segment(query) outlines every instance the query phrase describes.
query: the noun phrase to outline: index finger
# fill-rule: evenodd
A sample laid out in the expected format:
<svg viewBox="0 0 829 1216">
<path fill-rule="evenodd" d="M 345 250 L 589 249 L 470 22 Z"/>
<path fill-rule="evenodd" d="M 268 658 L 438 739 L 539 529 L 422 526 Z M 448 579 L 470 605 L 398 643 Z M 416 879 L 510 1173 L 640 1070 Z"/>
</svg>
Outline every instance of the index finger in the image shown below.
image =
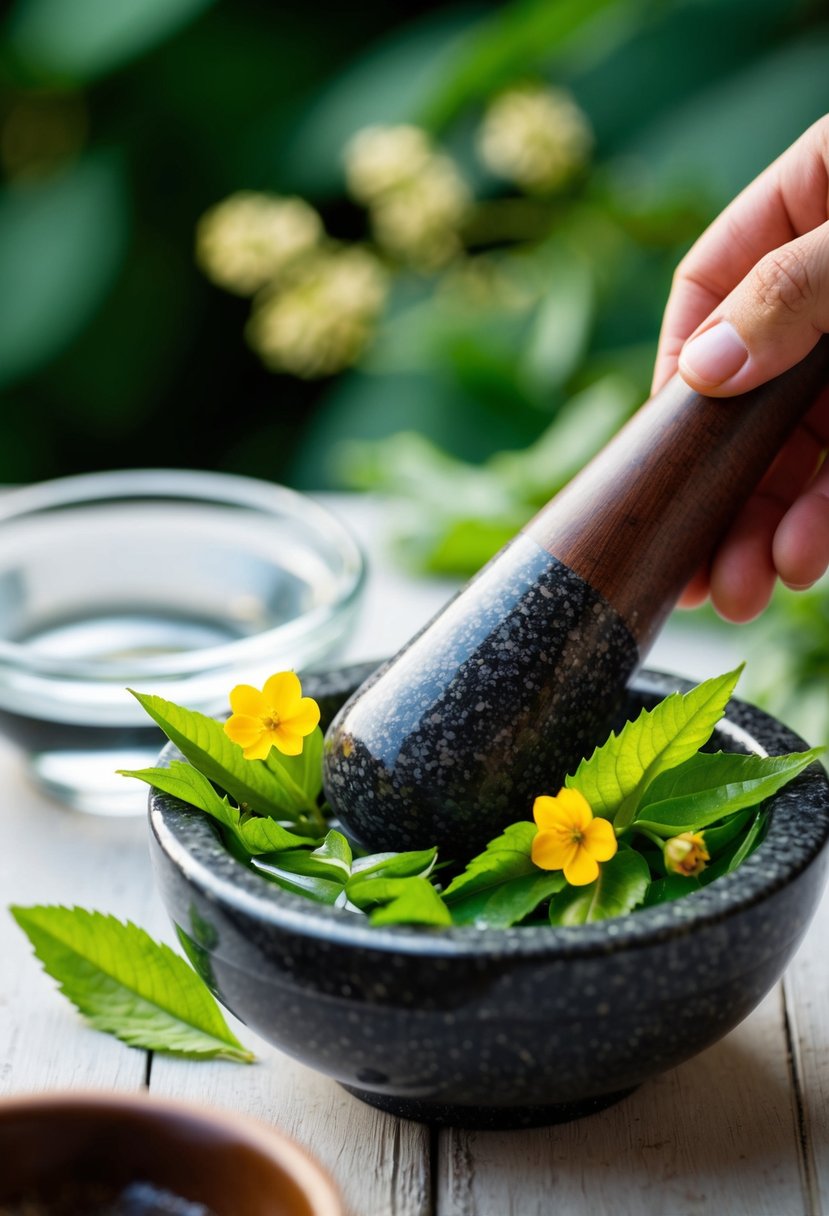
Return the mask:
<svg viewBox="0 0 829 1216">
<path fill-rule="evenodd" d="M 651 392 L 656 392 L 676 370 L 678 356 L 686 340 L 749 272 L 764 255 L 825 222 L 829 216 L 829 114 L 820 119 L 737 196 L 700 237 L 678 265 L 662 324 Z"/>
</svg>

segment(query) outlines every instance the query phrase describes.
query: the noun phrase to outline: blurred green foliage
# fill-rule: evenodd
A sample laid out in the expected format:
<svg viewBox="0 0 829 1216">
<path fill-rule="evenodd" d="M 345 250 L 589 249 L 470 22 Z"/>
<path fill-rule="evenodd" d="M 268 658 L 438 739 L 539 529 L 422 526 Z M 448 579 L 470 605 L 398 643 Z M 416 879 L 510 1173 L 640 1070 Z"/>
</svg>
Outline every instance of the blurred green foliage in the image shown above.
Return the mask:
<svg viewBox="0 0 829 1216">
<path fill-rule="evenodd" d="M 827 106 L 829 23 L 822 4 L 771 0 L 515 0 L 508 4 L 382 5 L 270 5 L 263 0 L 14 0 L 0 27 L 0 461 L 0 480 L 17 481 L 98 467 L 166 463 L 232 469 L 310 486 L 354 482 L 393 485 L 401 479 L 439 504 L 460 474 L 456 461 L 485 463 L 462 478 L 488 506 L 436 512 L 415 553 L 441 570 L 457 563 L 479 520 L 490 541 L 558 484 L 569 461 L 554 459 L 556 418 L 577 434 L 567 403 L 578 394 L 605 402 L 583 418 L 595 441 L 645 392 L 655 336 L 673 264 L 707 219 Z M 567 87 L 586 113 L 597 138 L 591 171 L 559 195 L 543 240 L 528 239 L 507 270 L 528 285 L 526 307 L 481 306 L 458 292 L 439 292 L 419 274 L 398 274 L 379 335 L 358 370 L 316 384 L 268 374 L 243 343 L 245 306 L 205 282 L 193 265 L 193 229 L 206 208 L 239 188 L 303 194 L 320 209 L 338 239 L 360 239 L 363 222 L 344 190 L 342 155 L 346 140 L 367 123 L 421 123 L 456 157 L 480 199 L 502 200 L 504 188 L 474 161 L 473 132 L 490 97 L 528 77 Z M 382 453 L 353 444 L 411 432 Z M 473 565 L 489 543 L 479 537 L 464 565 Z M 530 446 L 526 460 L 501 455 Z"/>
<path fill-rule="evenodd" d="M 455 573 L 474 570 L 599 447 L 647 392 L 656 338 L 673 268 L 686 247 L 730 198 L 829 107 L 829 15 L 823 0 L 523 0 L 509 2 L 274 5 L 265 0 L 13 0 L 0 25 L 0 483 L 38 479 L 95 468 L 164 464 L 233 470 L 315 489 L 345 484 L 385 489 L 410 504 L 401 518 L 401 550 L 418 568 Z M 422 127 L 459 165 L 477 201 L 464 256 L 436 272 L 396 265 L 375 339 L 355 369 L 315 381 L 268 373 L 244 341 L 247 304 L 217 289 L 194 266 L 194 232 L 202 214 L 240 189 L 305 197 L 317 208 L 335 242 L 364 241 L 367 218 L 347 193 L 342 152 L 365 126 L 406 122 Z M 491 99 L 527 80 L 567 90 L 587 117 L 595 138 L 589 165 L 546 196 L 522 198 L 481 164 L 475 138 Z M 826 590 L 799 597 L 781 594 L 762 625 L 753 627 L 754 647 L 776 655 L 753 693 L 797 721 L 790 694 L 828 729 Z"/>
</svg>

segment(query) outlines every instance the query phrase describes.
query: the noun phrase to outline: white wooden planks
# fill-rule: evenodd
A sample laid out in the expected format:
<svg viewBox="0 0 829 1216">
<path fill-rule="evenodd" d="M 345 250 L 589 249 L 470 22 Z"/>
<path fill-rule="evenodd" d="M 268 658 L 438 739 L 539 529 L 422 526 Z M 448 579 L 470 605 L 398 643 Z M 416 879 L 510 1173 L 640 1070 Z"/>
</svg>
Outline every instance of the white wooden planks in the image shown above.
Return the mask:
<svg viewBox="0 0 829 1216">
<path fill-rule="evenodd" d="M 354 1099 L 333 1082 L 271 1048 L 251 1032 L 231 1019 L 237 1037 L 258 1054 L 258 1062 L 248 1067 L 218 1062 L 193 1066 L 187 1062 L 154 1056 L 150 1081 L 150 1092 L 245 1112 L 287 1133 L 314 1155 L 330 1172 L 342 1192 L 350 1216 L 433 1216 L 430 1188 L 429 1133 L 425 1127 L 381 1113 Z"/>
<path fill-rule="evenodd" d="M 9 904 L 61 903 L 81 905 L 143 922 L 153 892 L 144 820 L 102 820 L 71 812 L 38 795 L 26 782 L 17 753 L 4 741 L 0 745 L 0 785 L 3 801 L 0 813 L 0 1093 L 91 1087 L 128 1090 L 143 1085 L 147 1056 L 89 1028 L 42 970 L 23 932 L 16 925 L 7 910 Z"/>
<path fill-rule="evenodd" d="M 438 1216 L 546 1216 L 550 1213 L 584 1216 L 688 1216 L 712 1212 L 736 1216 L 799 1216 L 806 1211 L 801 1193 L 797 1127 L 787 1060 L 781 993 L 778 987 L 750 1018 L 719 1044 L 685 1065 L 649 1083 L 625 1101 L 598 1115 L 570 1124 L 527 1132 L 486 1133 L 451 1130 L 440 1135 Z"/>
</svg>

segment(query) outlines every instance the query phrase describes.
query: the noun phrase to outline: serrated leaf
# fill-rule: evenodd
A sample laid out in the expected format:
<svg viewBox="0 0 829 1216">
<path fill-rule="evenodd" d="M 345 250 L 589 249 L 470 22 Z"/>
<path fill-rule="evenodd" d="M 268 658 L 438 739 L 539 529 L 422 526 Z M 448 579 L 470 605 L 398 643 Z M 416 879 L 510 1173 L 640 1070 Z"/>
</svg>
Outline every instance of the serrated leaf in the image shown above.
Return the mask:
<svg viewBox="0 0 829 1216">
<path fill-rule="evenodd" d="M 606 743 L 595 750 L 591 757 L 582 761 L 574 775 L 566 777 L 566 786 L 580 790 L 589 803 L 594 814 L 611 819 L 619 833 L 630 825 L 645 791 L 658 776 L 690 758 L 706 743 L 725 709 L 742 670 L 741 664 L 736 670 L 705 681 L 687 693 L 672 693 L 651 710 L 643 710 L 635 721 L 627 723 L 618 735 L 612 733 Z"/>
<path fill-rule="evenodd" d="M 671 836 L 688 831 L 698 831 L 719 821 L 731 813 L 756 805 L 772 795 L 800 773 L 822 753 L 822 747 L 803 752 L 771 757 L 725 753 L 698 754 L 653 781 L 645 794 L 636 814 L 635 824 L 661 835 Z"/>
<path fill-rule="evenodd" d="M 136 778 L 205 812 L 231 832 L 249 855 L 309 846 L 309 837 L 295 834 L 284 828 L 272 818 L 242 813 L 225 798 L 221 797 L 207 778 L 191 765 L 181 761 L 174 761 L 167 767 L 155 767 L 138 770 L 118 770 L 122 775 Z"/>
<path fill-rule="evenodd" d="M 206 1058 L 222 1057 L 249 1063 L 254 1057 L 233 1036 L 212 996 L 195 972 L 166 945 L 154 942 L 141 928 L 96 911 L 58 906 L 13 906 L 10 910 L 21 929 L 27 934 L 46 972 L 57 981 L 62 992 L 96 1028 L 112 1034 L 129 1045 L 143 1049 Z"/>
<path fill-rule="evenodd" d="M 358 875 L 350 880 L 346 888 L 346 894 L 349 901 L 364 911 L 374 909 L 370 914 L 371 923 L 376 925 L 411 924 L 446 926 L 452 924 L 451 915 L 440 895 L 427 879 L 420 877 L 390 878 Z"/>
<path fill-rule="evenodd" d="M 537 831 L 536 825 L 529 821 L 521 821 L 507 827 L 503 833 L 488 843 L 484 851 L 471 859 L 462 873 L 451 882 L 444 892 L 444 897 L 450 904 L 462 895 L 469 895 L 478 891 L 521 876 L 540 873 L 531 858 L 532 843 Z"/>
<path fill-rule="evenodd" d="M 550 905 L 550 922 L 557 925 L 572 925 L 590 923 L 628 913 L 642 902 L 650 884 L 650 871 L 642 855 L 631 849 L 621 849 L 609 861 L 601 864 L 599 877 L 593 883 L 583 886 L 568 886 L 552 898 Z"/>
<path fill-rule="evenodd" d="M 265 761 L 244 759 L 242 750 L 226 736 L 221 723 L 196 711 L 186 709 L 159 697 L 130 690 L 149 715 L 192 764 L 209 779 L 221 787 L 236 801 L 262 814 L 280 818 L 298 819 L 311 809 L 311 803 L 293 781 L 285 781 L 283 775 L 269 768 Z"/>
<path fill-rule="evenodd" d="M 542 902 L 566 885 L 562 874 L 541 871 L 532 861 L 530 851 L 537 830 L 535 824 L 523 821 L 509 826 L 500 836 L 489 842 L 484 852 L 471 859 L 464 871 L 453 880 L 442 895 L 456 924 L 474 924 L 478 927 L 510 927 L 530 915 Z"/>
<path fill-rule="evenodd" d="M 373 854 L 354 860 L 352 867 L 352 875 L 393 878 L 414 877 L 427 877 L 433 870 L 437 857 L 437 847 L 431 849 L 396 853 L 392 852 Z"/>
</svg>

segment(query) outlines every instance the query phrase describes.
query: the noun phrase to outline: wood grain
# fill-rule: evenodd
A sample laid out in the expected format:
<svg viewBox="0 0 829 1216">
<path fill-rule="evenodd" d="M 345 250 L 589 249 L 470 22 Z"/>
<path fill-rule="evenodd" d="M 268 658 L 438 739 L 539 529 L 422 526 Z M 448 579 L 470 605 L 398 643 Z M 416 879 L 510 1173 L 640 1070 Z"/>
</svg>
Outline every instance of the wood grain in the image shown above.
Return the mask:
<svg viewBox="0 0 829 1216">
<path fill-rule="evenodd" d="M 643 657 L 694 571 L 704 561 L 761 478 L 783 442 L 829 378 L 829 337 L 823 338 L 803 362 L 774 381 L 740 397 L 723 400 L 700 396 L 675 375 L 660 393 L 644 405 L 598 456 L 533 519 L 526 530 L 546 549 L 580 575 L 609 601 L 633 632 Z"/>
<path fill-rule="evenodd" d="M 715 1211 L 733 1216 L 798 1216 L 807 1211 L 801 1190 L 796 1119 L 787 1066 L 781 991 L 779 985 L 748 1021 L 707 1052 L 646 1085 L 626 1101 L 602 1113 L 571 1124 L 525 1132 L 489 1133 L 451 1130 L 442 1134 L 440 1143 L 438 1216 L 546 1216 L 550 1212 L 604 1216 L 693 1216 Z"/>
<path fill-rule="evenodd" d="M 25 783 L 18 753 L 4 742 L 0 744 L 3 802 L 0 808 L 0 917 L 3 923 L 0 945 L 0 1094 L 83 1087 L 129 1090 L 143 1086 L 147 1065 L 146 1054 L 90 1029 L 42 970 L 27 939 L 6 910 L 9 904 L 59 903 L 86 906 L 144 923 L 154 894 L 143 819 L 117 820 L 94 819 L 65 809 L 40 796 Z"/>
</svg>

